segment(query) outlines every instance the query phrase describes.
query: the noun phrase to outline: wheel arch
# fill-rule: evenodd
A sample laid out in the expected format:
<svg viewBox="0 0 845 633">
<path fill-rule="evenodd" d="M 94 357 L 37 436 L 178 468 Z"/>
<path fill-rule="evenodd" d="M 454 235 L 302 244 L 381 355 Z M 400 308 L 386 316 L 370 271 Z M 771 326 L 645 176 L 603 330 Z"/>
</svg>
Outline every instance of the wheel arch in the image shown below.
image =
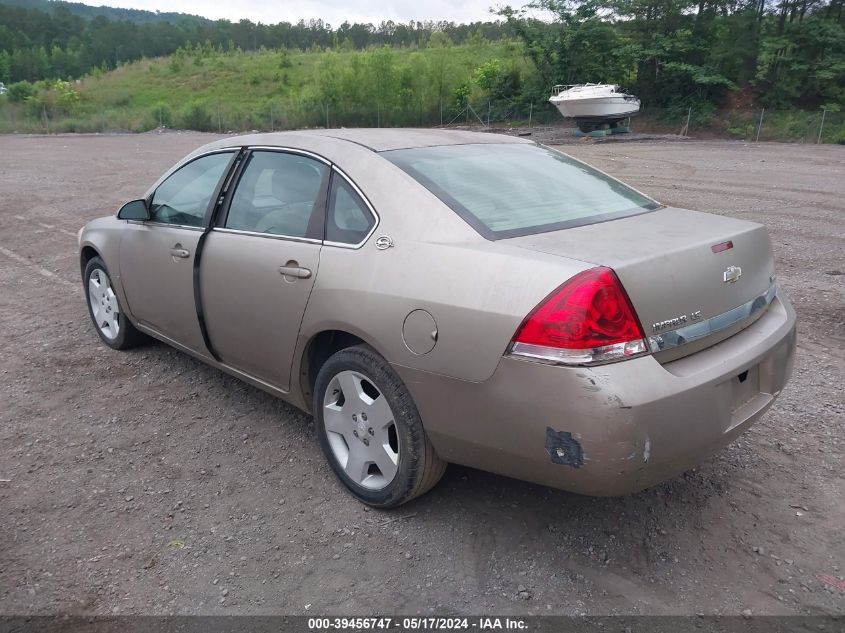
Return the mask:
<svg viewBox="0 0 845 633">
<path fill-rule="evenodd" d="M 299 386 L 306 409 L 311 413 L 313 392 L 317 376 L 322 366 L 333 354 L 346 348 L 364 344 L 378 351 L 377 347 L 360 336 L 343 329 L 325 329 L 310 337 L 304 347 L 299 363 Z"/>
<path fill-rule="evenodd" d="M 89 261 L 95 257 L 103 258 L 98 251 L 91 244 L 84 244 L 80 250 L 80 270 L 83 275 L 89 262 Z"/>
<path fill-rule="evenodd" d="M 93 220 L 86 224 L 80 232 L 79 247 L 78 253 L 81 277 L 84 277 L 86 267 L 95 256 L 101 259 L 108 273 L 123 310 L 131 322 L 135 321 L 126 297 L 124 293 L 119 262 L 119 253 L 121 238 L 121 233 L 126 227 L 126 221 L 120 221 L 113 217 L 104 217 Z M 83 279 L 84 284 L 88 282 Z"/>
</svg>

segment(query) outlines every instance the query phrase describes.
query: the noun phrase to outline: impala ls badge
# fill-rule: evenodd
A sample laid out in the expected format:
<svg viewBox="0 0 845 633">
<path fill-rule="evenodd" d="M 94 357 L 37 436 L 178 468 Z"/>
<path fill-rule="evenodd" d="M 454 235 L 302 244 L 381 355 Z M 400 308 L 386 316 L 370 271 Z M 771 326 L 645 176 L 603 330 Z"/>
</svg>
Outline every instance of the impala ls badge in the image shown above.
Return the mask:
<svg viewBox="0 0 845 633">
<path fill-rule="evenodd" d="M 734 283 L 739 280 L 742 274 L 742 268 L 735 266 L 729 266 L 723 274 L 723 281 L 726 283 Z"/>
<path fill-rule="evenodd" d="M 652 327 L 654 332 L 659 332 L 675 328 L 686 324 L 688 319 L 687 315 L 681 315 L 676 317 L 653 323 Z"/>
<path fill-rule="evenodd" d="M 701 310 L 696 310 L 687 315 L 682 315 L 658 322 L 652 324 L 652 328 L 654 332 L 660 332 L 674 329 L 685 326 L 690 321 L 697 321 L 701 319 L 702 314 Z"/>
</svg>

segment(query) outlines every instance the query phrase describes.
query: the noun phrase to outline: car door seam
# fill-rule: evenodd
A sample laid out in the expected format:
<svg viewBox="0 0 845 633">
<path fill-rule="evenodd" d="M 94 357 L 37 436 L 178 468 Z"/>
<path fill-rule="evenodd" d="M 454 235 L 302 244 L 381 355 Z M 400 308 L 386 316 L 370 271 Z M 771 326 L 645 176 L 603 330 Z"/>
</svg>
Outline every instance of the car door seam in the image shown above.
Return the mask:
<svg viewBox="0 0 845 633">
<path fill-rule="evenodd" d="M 220 181 L 213 194 L 213 205 L 206 214 L 203 230 L 197 242 L 193 262 L 193 292 L 196 315 L 202 338 L 208 352 L 217 363 L 222 362 L 220 356 L 214 348 L 209 335 L 205 320 L 201 288 L 201 271 L 200 266 L 206 238 L 212 229 L 221 208 L 228 201 L 230 188 L 243 163 L 247 152 L 243 147 L 234 156 L 225 175 Z"/>
</svg>

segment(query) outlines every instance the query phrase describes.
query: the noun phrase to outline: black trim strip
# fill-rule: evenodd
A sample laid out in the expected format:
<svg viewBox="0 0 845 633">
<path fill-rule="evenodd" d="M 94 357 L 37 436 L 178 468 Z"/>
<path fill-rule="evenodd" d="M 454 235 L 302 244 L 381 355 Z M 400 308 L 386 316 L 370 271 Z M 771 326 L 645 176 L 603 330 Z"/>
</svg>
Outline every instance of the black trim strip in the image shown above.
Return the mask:
<svg viewBox="0 0 845 633">
<path fill-rule="evenodd" d="M 220 228 L 224 227 L 227 219 L 231 202 L 240 180 L 242 174 L 249 163 L 253 153 L 247 148 L 243 148 L 237 165 L 233 170 L 226 188 L 224 197 L 216 212 L 209 223 L 210 228 L 218 227 Z"/>
<path fill-rule="evenodd" d="M 222 362 L 220 357 L 214 349 L 209 336 L 205 321 L 201 294 L 200 277 L 200 265 L 204 244 L 208 234 L 213 227 L 213 222 L 223 201 L 227 198 L 233 176 L 243 162 L 244 150 L 233 151 L 233 156 L 227 168 L 225 177 L 220 180 L 217 186 L 204 218 L 203 231 L 197 242 L 193 262 L 193 286 L 195 307 L 198 323 L 205 346 L 210 355 L 218 362 Z"/>
<path fill-rule="evenodd" d="M 333 172 L 332 165 L 325 165 L 326 169 L 321 183 L 319 192 L 313 208 L 306 231 L 306 237 L 312 239 L 320 240 L 322 243 L 325 239 L 325 231 L 328 209 L 328 200 L 330 183 Z"/>
</svg>

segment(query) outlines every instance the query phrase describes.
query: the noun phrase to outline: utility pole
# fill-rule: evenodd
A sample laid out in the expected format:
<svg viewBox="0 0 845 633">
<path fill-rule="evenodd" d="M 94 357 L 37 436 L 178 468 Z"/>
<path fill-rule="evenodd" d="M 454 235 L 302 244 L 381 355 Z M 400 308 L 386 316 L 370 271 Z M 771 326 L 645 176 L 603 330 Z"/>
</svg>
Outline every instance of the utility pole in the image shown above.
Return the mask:
<svg viewBox="0 0 845 633">
<path fill-rule="evenodd" d="M 529 131 L 532 127 L 532 123 L 533 107 L 533 101 L 530 105 L 529 112 L 529 118 L 528 123 Z"/>
</svg>

